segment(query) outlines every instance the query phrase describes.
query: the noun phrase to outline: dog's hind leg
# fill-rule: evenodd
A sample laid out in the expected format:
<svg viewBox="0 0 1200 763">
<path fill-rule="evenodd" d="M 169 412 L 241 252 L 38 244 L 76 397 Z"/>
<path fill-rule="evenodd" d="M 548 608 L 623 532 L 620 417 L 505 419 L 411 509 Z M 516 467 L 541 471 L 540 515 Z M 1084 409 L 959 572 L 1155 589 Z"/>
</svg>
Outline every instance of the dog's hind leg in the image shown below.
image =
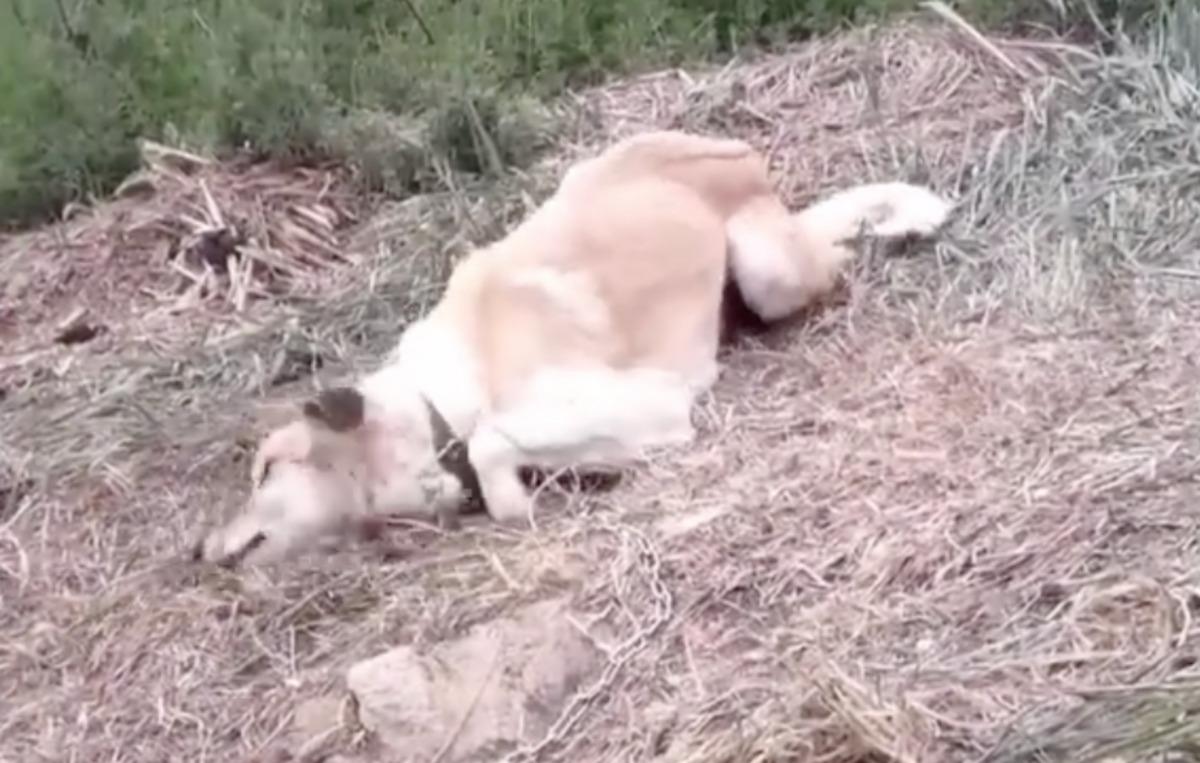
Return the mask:
<svg viewBox="0 0 1200 763">
<path fill-rule="evenodd" d="M 949 203 L 923 187 L 898 182 L 862 185 L 843 190 L 793 215 L 777 197 L 764 195 L 752 199 L 731 217 L 727 225 L 731 271 L 746 305 L 764 321 L 775 321 L 793 314 L 832 289 L 846 264 L 855 254 L 847 244 L 861 231 L 880 237 L 929 236 L 945 222 L 951 208 Z"/>
<path fill-rule="evenodd" d="M 468 445 L 469 456 L 477 472 L 488 511 L 496 521 L 510 523 L 528 521 L 531 509 L 530 497 L 518 474 L 521 467 L 554 469 L 585 464 L 610 464 L 637 458 L 648 448 L 687 443 L 695 436 L 691 421 L 691 406 L 694 393 L 683 380 L 665 373 L 647 370 L 589 369 L 556 369 L 542 372 L 532 381 L 522 401 L 481 422 Z"/>
<path fill-rule="evenodd" d="M 744 307 L 763 321 L 768 323 L 784 318 L 799 309 L 828 288 L 830 279 L 824 273 L 816 272 L 803 255 L 794 249 L 791 214 L 777 197 L 764 195 L 752 199 L 731 217 L 726 227 L 730 257 L 728 289 L 736 288 Z"/>
</svg>

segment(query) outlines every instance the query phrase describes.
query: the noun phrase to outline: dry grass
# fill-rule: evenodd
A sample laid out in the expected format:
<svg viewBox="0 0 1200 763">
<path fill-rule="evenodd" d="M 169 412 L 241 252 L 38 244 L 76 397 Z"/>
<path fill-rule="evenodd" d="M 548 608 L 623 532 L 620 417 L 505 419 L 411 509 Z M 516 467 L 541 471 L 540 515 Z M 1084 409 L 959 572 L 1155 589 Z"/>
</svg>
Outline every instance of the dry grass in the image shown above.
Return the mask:
<svg viewBox="0 0 1200 763">
<path fill-rule="evenodd" d="M 308 292 L 333 270 L 356 264 L 345 242 L 353 237 L 359 215 L 370 211 L 373 200 L 353 194 L 349 172 L 339 167 L 282 167 L 272 163 L 221 163 L 148 142 L 143 145 L 143 168 L 121 185 L 114 199 L 93 206 L 68 208 L 63 224 L 0 238 L 0 343 L 0 387 L 22 387 L 36 368 L 74 361 L 75 348 L 60 339 L 69 329 L 90 329 L 88 354 L 120 352 L 130 344 L 182 342 L 197 334 L 191 320 L 200 316 L 206 323 L 244 314 L 255 302 Z"/>
<path fill-rule="evenodd" d="M 445 537 L 425 528 L 395 534 L 408 556 L 396 564 L 351 552 L 239 578 L 180 566 L 180 551 L 205 517 L 237 506 L 257 399 L 365 370 L 434 295 L 454 255 L 513 221 L 547 190 L 563 158 L 495 190 L 458 189 L 388 210 L 360 235 L 363 266 L 325 285 L 325 297 L 191 322 L 195 330 L 137 342 L 46 371 L 4 400 L 0 516 L 0 760 L 258 760 L 281 745 L 311 761 L 349 744 L 368 760 L 376 753 L 351 731 L 326 741 L 296 738 L 290 716 L 301 699 L 338 691 L 343 668 L 392 644 L 441 641 L 520 603 L 563 590 L 622 635 L 609 668 L 534 758 L 562 760 L 1067 761 L 1146 760 L 1199 738 L 1200 560 L 1195 509 L 1200 458 L 1200 293 L 1200 141 L 1196 84 L 1161 64 L 1165 51 L 1142 46 L 1105 56 L 995 40 L 988 47 L 948 25 L 869 30 L 712 73 L 667 73 L 581 96 L 561 156 L 567 158 L 645 123 L 727 130 L 770 149 L 786 192 L 797 204 L 828 188 L 877 177 L 922 178 L 959 198 L 959 211 L 943 243 L 891 258 L 868 247 L 840 302 L 799 324 L 728 352 L 726 372 L 702 412 L 702 442 L 645 465 L 612 495 L 557 501 L 535 534 L 508 534 L 483 526 Z"/>
</svg>

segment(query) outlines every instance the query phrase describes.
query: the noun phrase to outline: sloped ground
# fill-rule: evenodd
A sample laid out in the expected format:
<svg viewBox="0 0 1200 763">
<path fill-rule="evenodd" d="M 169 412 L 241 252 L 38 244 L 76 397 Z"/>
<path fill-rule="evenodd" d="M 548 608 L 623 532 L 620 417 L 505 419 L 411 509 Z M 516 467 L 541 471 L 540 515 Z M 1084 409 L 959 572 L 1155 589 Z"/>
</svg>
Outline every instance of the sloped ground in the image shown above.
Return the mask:
<svg viewBox="0 0 1200 763">
<path fill-rule="evenodd" d="M 23 388 L 43 369 L 95 354 L 124 351 L 132 345 L 167 346 L 197 334 L 191 319 L 217 321 L 274 295 L 302 292 L 334 266 L 348 264 L 341 240 L 372 201 L 354 195 L 345 170 L 337 167 L 281 167 L 266 163 L 220 163 L 148 142 L 144 147 L 145 169 L 125 181 L 114 199 L 90 208 L 68 208 L 64 223 L 0 239 L 0 388 Z"/>
<path fill-rule="evenodd" d="M 533 174 L 484 193 L 466 189 L 384 210 L 364 233 L 366 257 L 314 298 L 205 321 L 192 332 L 61 360 L 2 402 L 5 501 L 0 509 L 1 760 L 255 760 L 284 747 L 313 761 L 335 751 L 376 754 L 348 717 L 344 733 L 307 746 L 291 732 L 292 710 L 307 697 L 341 693 L 343 669 L 396 643 L 437 643 L 524 603 L 565 591 L 622 639 L 576 718 L 540 749 L 543 760 L 998 761 L 1136 759 L 1196 743 L 1200 706 L 1197 475 L 1200 471 L 1200 196 L 1200 96 L 1153 45 L 1099 57 L 1048 43 L 983 42 L 942 24 L 868 30 L 711 73 L 670 72 L 581 96 L 566 113 L 562 153 Z M 730 350 L 725 374 L 701 412 L 703 441 L 638 469 L 618 491 L 552 503 L 532 535 L 502 533 L 483 524 L 443 538 L 429 528 L 396 530 L 400 562 L 352 551 L 242 578 L 188 568 L 180 555 L 201 522 L 240 500 L 258 400 L 307 390 L 314 367 L 324 383 L 370 368 L 407 319 L 427 307 L 454 253 L 503 229 L 548 190 L 562 162 L 646 124 L 732 132 L 770 150 L 785 193 L 798 205 L 831 188 L 892 176 L 926 181 L 960 201 L 955 220 L 939 245 L 885 255 L 869 245 L 838 303 L 768 337 Z"/>
</svg>

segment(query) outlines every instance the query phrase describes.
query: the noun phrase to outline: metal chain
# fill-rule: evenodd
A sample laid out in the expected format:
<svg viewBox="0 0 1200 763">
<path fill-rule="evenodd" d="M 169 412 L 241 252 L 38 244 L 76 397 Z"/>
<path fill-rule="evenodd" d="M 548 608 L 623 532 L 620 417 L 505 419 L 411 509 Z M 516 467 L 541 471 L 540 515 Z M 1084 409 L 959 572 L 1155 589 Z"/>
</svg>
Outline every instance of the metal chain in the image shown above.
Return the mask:
<svg viewBox="0 0 1200 763">
<path fill-rule="evenodd" d="M 563 741 L 584 716 L 594 701 L 611 689 L 620 673 L 636 654 L 646 647 L 666 624 L 673 614 L 673 599 L 661 573 L 661 558 L 655 546 L 644 533 L 630 526 L 616 526 L 608 525 L 606 529 L 621 537 L 627 547 L 633 546 L 634 558 L 631 565 L 648 585 L 652 599 L 653 611 L 648 619 L 636 631 L 609 653 L 609 659 L 597 680 L 589 687 L 576 693 L 541 740 L 533 747 L 516 750 L 504 758 L 504 763 L 530 763 L 537 760 L 547 749 Z"/>
</svg>

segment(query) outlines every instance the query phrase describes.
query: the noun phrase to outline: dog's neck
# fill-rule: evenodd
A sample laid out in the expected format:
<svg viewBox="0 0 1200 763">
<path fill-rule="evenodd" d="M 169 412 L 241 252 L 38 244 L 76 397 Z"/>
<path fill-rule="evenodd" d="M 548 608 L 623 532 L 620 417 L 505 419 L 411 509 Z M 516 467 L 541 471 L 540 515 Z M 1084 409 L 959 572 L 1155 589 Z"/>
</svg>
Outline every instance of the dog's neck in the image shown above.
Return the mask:
<svg viewBox="0 0 1200 763">
<path fill-rule="evenodd" d="M 466 442 L 455 434 L 449 424 L 434 405 L 428 398 L 424 398 L 427 409 L 433 448 L 442 469 L 456 478 L 462 487 L 463 501 L 462 512 L 474 512 L 486 510 L 484 499 L 478 475 L 469 458 Z"/>
<path fill-rule="evenodd" d="M 469 460 L 466 444 L 483 409 L 483 398 L 473 381 L 477 377 L 468 353 L 450 332 L 425 320 L 409 326 L 395 351 L 382 368 L 366 377 L 358 387 L 370 406 L 383 421 L 393 414 L 427 427 L 428 442 L 442 470 L 455 478 L 463 489 L 464 499 L 462 511 L 473 512 L 484 508 L 478 477 Z"/>
<path fill-rule="evenodd" d="M 433 315 L 414 323 L 405 331 L 386 368 L 380 372 L 393 374 L 413 387 L 441 416 L 455 435 L 464 440 L 469 439 L 487 405 L 479 364 L 469 344 L 459 336 L 452 326 Z"/>
</svg>

